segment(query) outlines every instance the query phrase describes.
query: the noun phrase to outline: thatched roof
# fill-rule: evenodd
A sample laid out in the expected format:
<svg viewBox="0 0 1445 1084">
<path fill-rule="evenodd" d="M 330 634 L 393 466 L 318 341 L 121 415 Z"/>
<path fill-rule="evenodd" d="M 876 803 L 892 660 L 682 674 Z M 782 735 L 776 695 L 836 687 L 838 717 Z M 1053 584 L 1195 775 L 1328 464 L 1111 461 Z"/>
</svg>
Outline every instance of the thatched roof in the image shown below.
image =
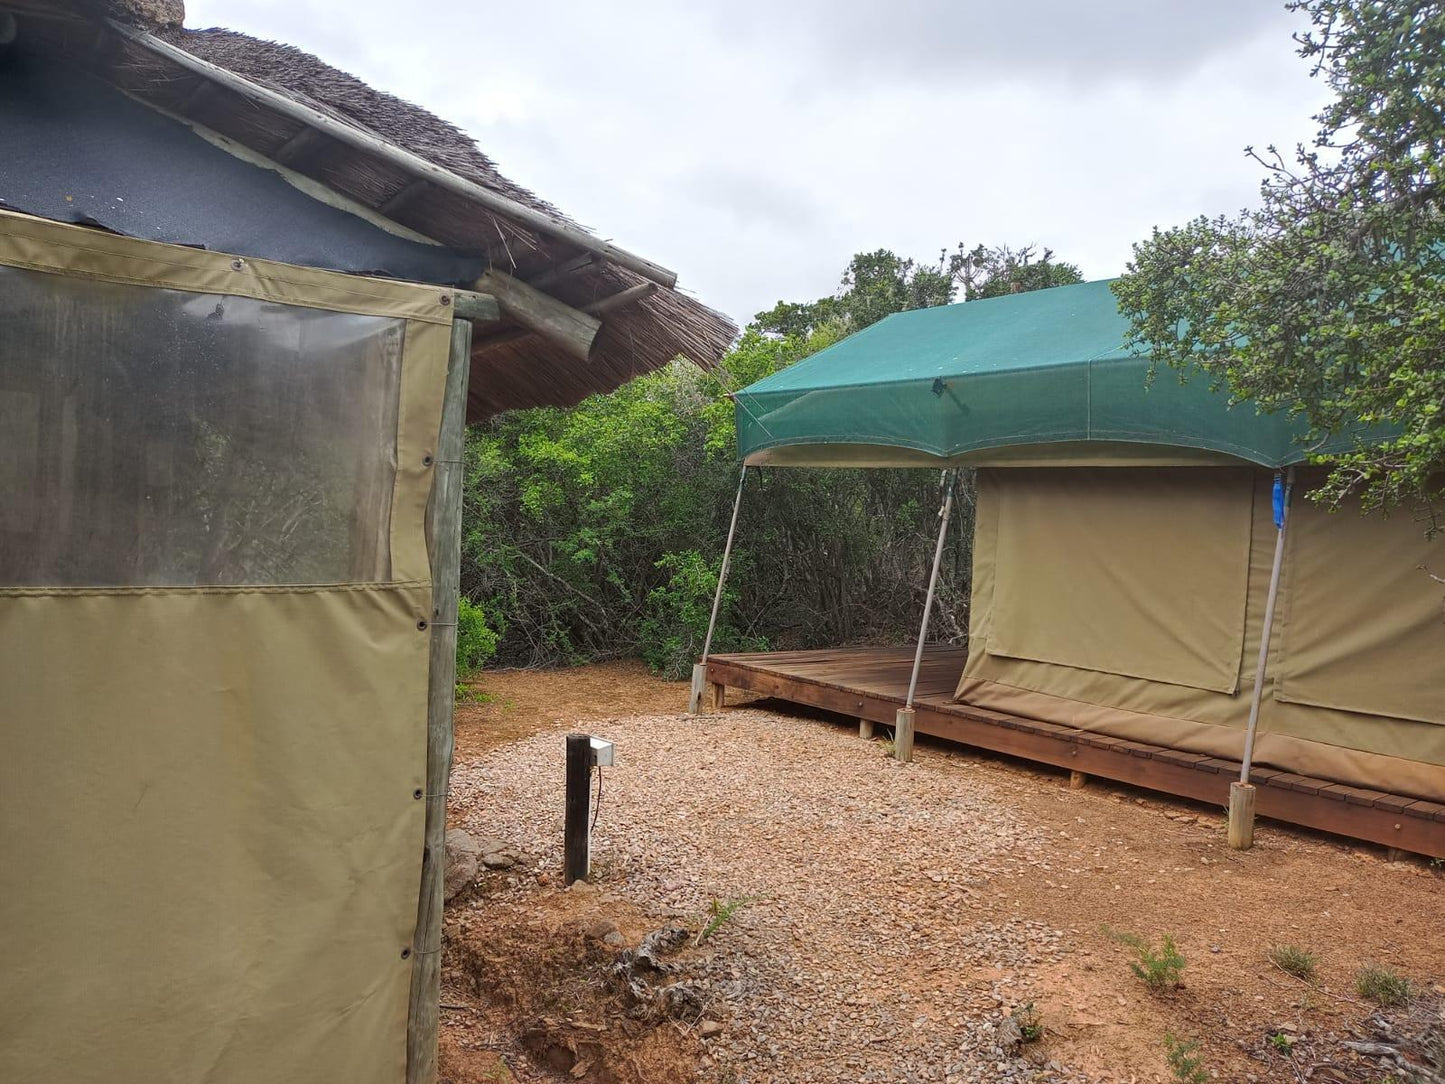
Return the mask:
<svg viewBox="0 0 1445 1084">
<path fill-rule="evenodd" d="M 484 253 L 488 265 L 602 321 L 586 361 L 551 341 L 505 321 L 476 329 L 469 415 L 474 420 L 512 407 L 571 404 L 595 392 L 607 391 L 682 354 L 705 367 L 717 361 L 737 330 L 726 318 L 676 289 L 672 273 L 591 235 L 537 196 L 506 179 L 463 131 L 424 110 L 376 89 L 296 48 L 226 30 L 181 29 L 181 0 L 0 0 L 18 13 L 23 38 L 159 109 L 210 129 L 421 235 L 459 250 Z"/>
</svg>

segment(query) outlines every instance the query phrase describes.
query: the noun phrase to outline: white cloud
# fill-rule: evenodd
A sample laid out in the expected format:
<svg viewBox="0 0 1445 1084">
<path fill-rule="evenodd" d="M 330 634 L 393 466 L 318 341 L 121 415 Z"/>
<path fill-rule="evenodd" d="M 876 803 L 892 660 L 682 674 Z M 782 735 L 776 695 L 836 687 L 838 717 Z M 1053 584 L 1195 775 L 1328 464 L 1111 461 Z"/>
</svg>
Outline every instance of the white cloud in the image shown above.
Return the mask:
<svg viewBox="0 0 1445 1084">
<path fill-rule="evenodd" d="M 1265 0 L 1103 0 L 1093 6 L 1055 0 L 1009 5 L 909 0 L 887 5 L 799 0 L 782 11 L 751 0 L 690 6 L 655 1 L 603 6 L 568 0 L 530 7 L 442 5 L 419 0 L 404 11 L 378 0 L 356 0 L 342 8 L 323 0 L 190 0 L 188 25 L 218 24 L 297 45 L 468 130 L 504 172 L 605 236 L 680 271 L 684 286 L 743 321 L 779 299 L 800 300 L 830 292 L 853 252 L 883 246 L 924 259 L 955 243 L 1044 243 L 1095 278 L 1120 272 L 1133 240 L 1198 214 L 1235 210 L 1255 197 L 1259 172 L 1241 154 L 1244 144 L 1306 140 L 1323 93 L 1288 38 L 1300 22 Z"/>
</svg>

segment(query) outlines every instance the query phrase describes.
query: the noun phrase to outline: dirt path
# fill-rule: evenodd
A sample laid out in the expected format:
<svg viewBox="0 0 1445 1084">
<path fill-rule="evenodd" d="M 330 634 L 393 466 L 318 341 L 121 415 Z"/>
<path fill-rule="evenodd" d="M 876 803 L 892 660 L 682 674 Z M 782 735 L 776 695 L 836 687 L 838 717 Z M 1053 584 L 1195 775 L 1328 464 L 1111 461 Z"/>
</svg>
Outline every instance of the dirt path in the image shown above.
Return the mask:
<svg viewBox="0 0 1445 1084">
<path fill-rule="evenodd" d="M 619 766 L 607 771 L 594 845 L 600 897 L 584 896 L 587 921 L 606 911 L 631 941 L 667 914 L 698 923 L 712 901 L 750 900 L 687 965 L 723 1027 L 701 1056 L 705 1080 L 770 1083 L 818 1081 L 1170 1080 L 1163 1058 L 1166 1033 L 1202 1040 L 1205 1062 L 1223 1080 L 1290 1081 L 1335 1050 L 1325 1040 L 1368 1013 L 1353 995 L 1354 970 L 1370 961 L 1396 968 L 1426 988 L 1440 979 L 1445 953 L 1442 878 L 1421 863 L 1387 864 L 1379 851 L 1265 826 L 1253 852 L 1229 852 L 1218 811 L 1102 785 L 1071 792 L 1060 775 L 942 745 L 921 744 L 915 765 L 899 766 L 839 724 L 745 708 L 695 720 L 674 714 L 687 690 L 625 667 L 488 678 L 514 712 L 461 724 L 452 811 L 462 824 L 527 852 L 530 870 L 493 874 L 469 902 L 455 941 L 516 928 L 556 930 L 578 907 L 578 897 L 537 881 L 560 866 L 560 731 L 592 715 L 588 729 L 618 740 Z M 1129 952 L 1105 926 L 1154 940 L 1171 933 L 1188 961 L 1181 990 L 1153 995 L 1128 972 Z M 1032 1001 L 1046 1032 L 1019 1060 L 998 1047 L 997 1021 Z M 1297 943 L 1320 953 L 1319 982 L 1308 986 L 1271 966 L 1265 953 L 1279 943 Z M 482 1005 L 452 1021 L 474 1048 L 506 1046 L 494 1017 Z M 678 1029 L 680 1055 L 702 1048 L 690 1029 Z M 1269 1042 L 1273 1034 L 1296 1042 L 1288 1056 Z M 518 1080 L 537 1071 L 513 1057 Z"/>
</svg>

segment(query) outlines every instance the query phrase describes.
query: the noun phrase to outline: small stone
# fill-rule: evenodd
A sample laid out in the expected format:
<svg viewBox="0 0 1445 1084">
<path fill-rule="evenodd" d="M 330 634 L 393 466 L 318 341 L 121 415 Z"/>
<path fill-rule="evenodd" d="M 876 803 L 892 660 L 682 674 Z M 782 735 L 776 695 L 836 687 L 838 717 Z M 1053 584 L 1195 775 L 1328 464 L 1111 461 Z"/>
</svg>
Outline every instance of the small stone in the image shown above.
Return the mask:
<svg viewBox="0 0 1445 1084">
<path fill-rule="evenodd" d="M 475 880 L 479 872 L 480 850 L 476 840 L 464 829 L 450 829 L 445 836 L 444 900 L 451 900 Z"/>
<path fill-rule="evenodd" d="M 590 924 L 585 931 L 587 937 L 596 940 L 605 940 L 609 935 L 618 933 L 619 929 L 615 923 L 605 919 L 599 919 Z"/>
<path fill-rule="evenodd" d="M 722 1033 L 724 1029 L 723 1024 L 718 1021 L 710 1019 L 704 1019 L 699 1024 L 697 1029 L 700 1037 L 704 1039 L 711 1039 Z"/>
</svg>

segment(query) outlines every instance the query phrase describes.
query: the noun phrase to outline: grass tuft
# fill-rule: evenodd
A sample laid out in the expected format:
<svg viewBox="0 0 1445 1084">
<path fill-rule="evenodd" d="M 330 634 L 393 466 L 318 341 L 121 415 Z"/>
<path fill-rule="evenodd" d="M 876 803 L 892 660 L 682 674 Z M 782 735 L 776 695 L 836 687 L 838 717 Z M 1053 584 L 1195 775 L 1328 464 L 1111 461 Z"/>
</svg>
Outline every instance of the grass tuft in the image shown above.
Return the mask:
<svg viewBox="0 0 1445 1084">
<path fill-rule="evenodd" d="M 1269 951 L 1268 958 L 1283 971 L 1297 978 L 1308 981 L 1314 978 L 1319 958 L 1315 953 L 1293 944 L 1284 944 L 1272 947 Z"/>
<path fill-rule="evenodd" d="M 708 905 L 709 920 L 696 937 L 695 944 L 700 946 L 735 916 L 735 914 L 753 901 L 751 897 L 740 897 L 722 901 L 714 897 Z"/>
<path fill-rule="evenodd" d="M 1355 975 L 1355 988 L 1359 996 L 1375 1002 L 1384 1007 L 1393 1007 L 1407 1004 L 1410 998 L 1410 984 L 1406 978 L 1388 967 L 1372 964 L 1361 968 Z"/>
</svg>

